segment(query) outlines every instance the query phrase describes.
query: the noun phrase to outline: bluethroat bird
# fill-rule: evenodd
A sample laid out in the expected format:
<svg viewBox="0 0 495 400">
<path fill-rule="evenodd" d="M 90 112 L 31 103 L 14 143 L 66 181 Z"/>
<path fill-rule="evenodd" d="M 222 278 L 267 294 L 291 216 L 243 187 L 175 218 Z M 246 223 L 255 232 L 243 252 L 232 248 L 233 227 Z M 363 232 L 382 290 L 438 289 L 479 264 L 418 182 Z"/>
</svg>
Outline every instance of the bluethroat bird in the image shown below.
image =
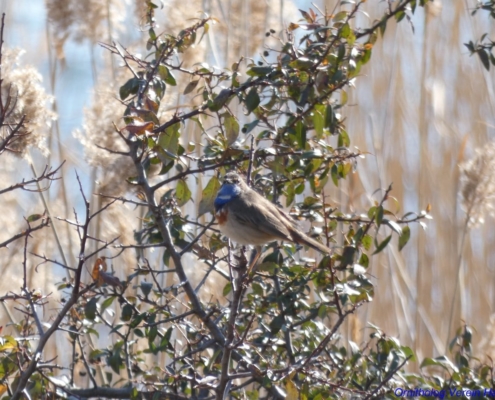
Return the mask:
<svg viewBox="0 0 495 400">
<path fill-rule="evenodd" d="M 331 254 L 332 250 L 315 240 L 300 231 L 291 217 L 271 202 L 250 188 L 241 176 L 234 172 L 230 172 L 225 175 L 223 183 L 214 202 L 216 216 L 221 232 L 226 236 L 238 244 L 260 246 L 276 240 L 282 240 L 305 245 L 326 254 Z"/>
</svg>

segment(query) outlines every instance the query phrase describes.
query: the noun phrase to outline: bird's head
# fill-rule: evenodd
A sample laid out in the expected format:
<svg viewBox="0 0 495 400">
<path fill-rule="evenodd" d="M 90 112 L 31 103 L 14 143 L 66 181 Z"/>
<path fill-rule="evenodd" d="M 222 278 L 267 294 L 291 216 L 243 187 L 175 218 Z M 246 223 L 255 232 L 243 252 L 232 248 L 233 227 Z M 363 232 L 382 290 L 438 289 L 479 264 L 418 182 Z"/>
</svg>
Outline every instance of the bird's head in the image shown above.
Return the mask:
<svg viewBox="0 0 495 400">
<path fill-rule="evenodd" d="M 246 183 L 238 173 L 230 172 L 225 175 L 222 186 L 218 192 L 214 202 L 215 210 L 217 211 L 234 199 L 240 195 L 247 187 Z"/>
<path fill-rule="evenodd" d="M 244 182 L 244 180 L 241 176 L 241 175 L 235 172 L 228 172 L 224 177 L 223 181 L 223 185 L 237 185 L 241 186 Z"/>
</svg>

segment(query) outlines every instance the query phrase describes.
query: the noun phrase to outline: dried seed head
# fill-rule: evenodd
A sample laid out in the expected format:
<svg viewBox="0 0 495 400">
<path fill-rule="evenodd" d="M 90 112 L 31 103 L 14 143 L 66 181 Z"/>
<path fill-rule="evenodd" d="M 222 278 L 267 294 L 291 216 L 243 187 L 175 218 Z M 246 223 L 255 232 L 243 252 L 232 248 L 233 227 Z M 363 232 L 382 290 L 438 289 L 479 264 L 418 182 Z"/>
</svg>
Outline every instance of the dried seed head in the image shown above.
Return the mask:
<svg viewBox="0 0 495 400">
<path fill-rule="evenodd" d="M 480 149 L 477 149 L 474 157 L 460 165 L 461 193 L 463 207 L 469 218 L 470 225 L 473 226 L 484 223 L 485 215 L 493 215 L 495 210 L 495 142 L 491 142 Z"/>
<path fill-rule="evenodd" d="M 1 93 L 3 104 L 8 104 L 5 117 L 0 140 L 8 140 L 7 148 L 19 155 L 25 155 L 28 149 L 33 146 L 39 149 L 46 155 L 48 151 L 45 141 L 49 128 L 56 115 L 48 106 L 53 100 L 53 96 L 47 94 L 42 85 L 42 76 L 33 66 L 19 66 L 19 59 L 24 51 L 4 49 L 2 57 L 2 80 Z M 19 124 L 24 116 L 24 122 L 20 127 Z M 12 130 L 17 130 L 12 138 Z"/>
<path fill-rule="evenodd" d="M 70 37 L 79 42 L 89 39 L 93 44 L 109 36 L 109 29 L 111 29 L 110 34 L 114 36 L 123 30 L 123 18 L 125 15 L 125 2 L 120 0 L 110 0 L 106 1 L 96 0 L 87 0 L 83 1 L 75 0 L 46 0 L 48 18 L 52 26 L 57 41 L 63 42 Z"/>
</svg>

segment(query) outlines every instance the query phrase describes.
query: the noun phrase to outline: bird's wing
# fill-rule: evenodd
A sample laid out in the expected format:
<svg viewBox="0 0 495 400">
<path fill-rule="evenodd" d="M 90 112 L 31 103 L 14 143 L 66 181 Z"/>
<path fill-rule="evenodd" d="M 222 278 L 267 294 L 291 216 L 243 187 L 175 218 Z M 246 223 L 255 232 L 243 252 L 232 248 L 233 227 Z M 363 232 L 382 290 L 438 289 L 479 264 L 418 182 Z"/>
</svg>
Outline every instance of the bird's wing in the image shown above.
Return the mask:
<svg viewBox="0 0 495 400">
<path fill-rule="evenodd" d="M 229 209 L 229 215 L 233 215 L 239 222 L 257 229 L 267 234 L 283 240 L 292 241 L 290 231 L 287 225 L 287 221 L 278 212 L 278 208 L 260 195 L 251 190 L 250 191 L 230 201 L 227 205 Z"/>
<path fill-rule="evenodd" d="M 270 205 L 266 207 L 271 207 L 274 214 L 281 220 L 288 231 L 289 236 L 286 240 L 300 244 L 306 245 L 314 249 L 326 254 L 331 254 L 332 250 L 326 246 L 302 232 L 296 225 L 296 223 L 286 212 L 267 200 L 263 198 L 263 200 Z"/>
<path fill-rule="evenodd" d="M 232 212 L 230 215 L 237 219 L 239 223 L 245 226 L 249 226 L 275 238 L 306 245 L 326 254 L 331 254 L 332 250 L 312 238 L 301 232 L 297 228 L 293 219 L 281 209 L 253 190 L 249 190 L 238 197 L 228 202 L 227 205 Z"/>
</svg>

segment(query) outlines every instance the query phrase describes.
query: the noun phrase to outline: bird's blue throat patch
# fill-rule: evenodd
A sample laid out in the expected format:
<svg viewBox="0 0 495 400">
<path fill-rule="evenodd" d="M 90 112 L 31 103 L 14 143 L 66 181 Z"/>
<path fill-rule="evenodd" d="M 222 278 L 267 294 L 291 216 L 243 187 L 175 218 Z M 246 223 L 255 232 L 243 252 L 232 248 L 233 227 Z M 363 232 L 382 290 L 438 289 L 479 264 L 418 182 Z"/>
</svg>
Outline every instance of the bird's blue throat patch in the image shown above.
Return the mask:
<svg viewBox="0 0 495 400">
<path fill-rule="evenodd" d="M 220 210 L 223 206 L 232 200 L 239 196 L 241 190 L 239 186 L 230 184 L 224 184 L 220 189 L 216 197 L 214 202 L 214 206 L 216 211 Z"/>
</svg>

